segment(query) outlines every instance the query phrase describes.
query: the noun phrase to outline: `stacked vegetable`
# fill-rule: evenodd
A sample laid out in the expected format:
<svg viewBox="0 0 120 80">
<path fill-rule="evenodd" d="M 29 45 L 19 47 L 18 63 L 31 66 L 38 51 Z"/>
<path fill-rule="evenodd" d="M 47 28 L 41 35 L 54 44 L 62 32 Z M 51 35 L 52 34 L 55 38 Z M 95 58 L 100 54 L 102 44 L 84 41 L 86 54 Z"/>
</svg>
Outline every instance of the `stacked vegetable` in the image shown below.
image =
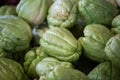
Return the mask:
<svg viewBox="0 0 120 80">
<path fill-rule="evenodd" d="M 119 10 L 120 6 L 120 0 L 19 0 L 21 1 L 16 1 L 16 5 L 11 5 L 11 3 L 1 4 L 0 11 L 0 70 L 1 68 L 0 75 L 0 80 L 58 80 L 119 80 L 120 78 L 120 20 Z"/>
</svg>

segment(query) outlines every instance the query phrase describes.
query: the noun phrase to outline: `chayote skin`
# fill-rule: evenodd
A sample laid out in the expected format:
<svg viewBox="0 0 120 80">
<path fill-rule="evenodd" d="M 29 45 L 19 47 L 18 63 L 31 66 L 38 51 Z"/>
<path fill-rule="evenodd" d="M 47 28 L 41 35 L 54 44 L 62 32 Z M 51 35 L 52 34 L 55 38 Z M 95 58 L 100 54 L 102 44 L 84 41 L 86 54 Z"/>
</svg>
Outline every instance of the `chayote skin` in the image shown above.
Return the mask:
<svg viewBox="0 0 120 80">
<path fill-rule="evenodd" d="M 29 49 L 31 39 L 32 37 L 32 31 L 29 25 L 23 20 L 18 17 L 11 15 L 3 15 L 5 16 L 0 16 L 0 48 L 7 52 L 14 53 L 21 52 L 27 49 L 28 47 Z"/>
<path fill-rule="evenodd" d="M 48 9 L 52 2 L 51 0 L 20 0 L 20 1 L 17 6 L 16 10 L 18 14 L 18 16 L 24 19 L 29 23 L 35 25 L 41 24 L 45 19 L 47 14 Z"/>
<path fill-rule="evenodd" d="M 55 66 L 55 67 L 51 69 L 48 73 L 44 74 L 41 76 L 40 75 L 40 80 L 89 80 L 87 76 L 82 72 L 78 70 L 71 68 L 70 68 L 63 66 Z M 44 75 L 45 75 L 45 76 L 44 77 Z"/>
<path fill-rule="evenodd" d="M 112 21 L 112 26 L 111 31 L 115 33 L 120 33 L 120 15 L 117 15 Z"/>
<path fill-rule="evenodd" d="M 115 36 L 111 37 L 107 43 L 106 42 L 105 50 L 106 54 L 111 61 L 113 65 L 114 67 L 115 65 L 115 67 L 120 69 L 120 34 L 116 34 Z"/>
<path fill-rule="evenodd" d="M 40 47 L 36 47 L 38 48 L 34 48 L 30 50 L 25 54 L 25 59 L 24 57 L 25 61 L 23 65 L 24 65 L 24 68 L 26 72 L 30 77 L 35 78 L 37 77 L 36 71 L 35 70 L 37 63 L 43 59 L 43 58 L 47 57 L 47 54 L 44 53 Z"/>
<path fill-rule="evenodd" d="M 105 62 L 101 63 L 97 66 L 88 74 L 89 80 L 119 80 L 120 78 L 120 70 L 117 69 L 113 67 L 111 63 L 109 62 Z"/>
<path fill-rule="evenodd" d="M 86 26 L 87 25 L 93 23 L 97 24 L 110 25 L 112 24 L 110 24 L 112 20 L 118 13 L 118 12 L 117 8 L 110 3 L 105 0 L 79 0 L 79 5 L 78 3 L 79 8 L 79 12 L 81 16 L 80 16 Z"/>
<path fill-rule="evenodd" d="M 77 19 L 77 14 L 78 16 L 77 11 L 77 5 L 76 1 L 72 0 L 55 0 L 55 1 L 51 6 L 48 11 L 47 19 L 49 27 L 58 27 L 71 28 L 75 23 Z"/>
<path fill-rule="evenodd" d="M 84 32 L 84 37 L 80 37 L 79 40 L 81 43 L 84 49 L 85 53 L 85 55 L 89 57 L 89 58 L 99 62 L 107 60 L 106 54 L 104 50 L 106 44 L 110 37 L 112 37 L 113 34 L 112 33 L 109 29 L 102 25 L 98 24 L 91 24 L 87 25 L 84 29 L 83 34 Z"/>
<path fill-rule="evenodd" d="M 16 6 L 10 5 L 4 5 L 0 7 L 0 15 L 17 15 L 16 10 Z"/>
<path fill-rule="evenodd" d="M 56 57 L 56 58 L 64 61 L 68 61 L 73 62 L 77 60 L 78 60 L 78 59 L 81 54 L 81 49 L 82 49 L 81 45 L 78 41 L 72 34 L 70 31 L 64 28 L 57 27 L 53 27 L 51 28 L 44 33 L 42 38 L 40 40 L 40 44 L 44 51 L 51 56 Z"/>
<path fill-rule="evenodd" d="M 7 58 L 0 57 L 0 80 L 29 80 L 27 79 L 26 79 L 24 71 L 21 65 L 17 62 Z"/>
</svg>

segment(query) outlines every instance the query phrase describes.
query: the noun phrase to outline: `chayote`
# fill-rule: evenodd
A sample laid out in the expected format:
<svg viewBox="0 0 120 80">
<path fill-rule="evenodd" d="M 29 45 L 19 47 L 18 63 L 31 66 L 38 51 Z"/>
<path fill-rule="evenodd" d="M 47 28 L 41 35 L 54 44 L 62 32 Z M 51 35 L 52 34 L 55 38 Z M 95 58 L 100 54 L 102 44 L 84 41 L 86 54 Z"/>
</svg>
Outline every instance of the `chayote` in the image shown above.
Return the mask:
<svg viewBox="0 0 120 80">
<path fill-rule="evenodd" d="M 118 9 L 110 3 L 108 1 L 104 0 L 79 0 L 79 4 L 78 2 L 80 16 L 86 26 L 87 25 L 93 23 L 97 24 L 110 25 L 112 24 L 110 24 L 112 20 L 118 13 Z"/>
<path fill-rule="evenodd" d="M 21 65 L 17 62 L 7 58 L 0 57 L 0 80 L 29 80 L 27 79 L 26 79 L 24 71 Z"/>
<path fill-rule="evenodd" d="M 73 65 L 69 62 L 63 62 L 58 60 L 58 59 L 51 57 L 47 57 L 38 62 L 38 64 L 36 66 L 36 72 L 38 76 L 44 76 L 42 75 L 46 76 L 46 74 L 51 72 L 55 67 L 56 66 L 60 65 L 63 66 L 70 68 L 73 68 Z"/>
<path fill-rule="evenodd" d="M 51 56 L 56 57 L 56 58 L 64 61 L 68 61 L 73 62 L 77 60 L 78 60 L 78 59 L 81 54 L 81 49 L 82 49 L 81 45 L 78 41 L 72 34 L 70 31 L 64 28 L 57 27 L 53 27 L 49 29 L 43 34 L 43 36 L 40 40 L 40 44 L 44 51 Z"/>
<path fill-rule="evenodd" d="M 43 59 L 43 58 L 47 57 L 47 54 L 44 53 L 40 47 L 36 47 L 38 48 L 34 48 L 28 51 L 25 55 L 24 61 L 25 59 L 23 66 L 24 64 L 24 69 L 25 71 L 30 77 L 35 78 L 37 77 L 36 71 L 35 70 L 37 63 Z"/>
<path fill-rule="evenodd" d="M 36 69 L 37 74 L 40 76 L 40 80 L 43 80 L 45 77 L 45 80 L 88 80 L 88 79 L 85 75 L 85 74 L 77 70 L 73 69 L 73 65 L 71 63 L 67 62 L 62 62 L 58 60 L 55 58 L 49 57 L 47 57 L 45 58 L 37 64 Z"/>
<path fill-rule="evenodd" d="M 48 11 L 47 20 L 49 27 L 58 27 L 71 28 L 75 23 L 77 19 L 77 14 L 78 16 L 77 11 L 77 5 L 76 1 L 72 0 L 55 0 L 55 1 L 50 7 Z"/>
<path fill-rule="evenodd" d="M 50 69 L 50 71 L 45 74 L 44 73 L 41 77 L 40 75 L 40 80 L 89 80 L 87 76 L 82 72 L 78 70 L 71 68 L 70 68 L 63 66 L 55 66 L 54 68 Z"/>
<path fill-rule="evenodd" d="M 115 17 L 114 18 L 112 21 L 112 26 L 111 31 L 117 34 L 118 33 L 120 33 L 120 15 L 118 15 Z"/>
<path fill-rule="evenodd" d="M 119 80 L 120 78 L 120 70 L 117 69 L 113 67 L 111 63 L 109 62 L 105 62 L 101 63 L 97 66 L 88 74 L 89 80 Z"/>
<path fill-rule="evenodd" d="M 45 19 L 48 11 L 48 9 L 52 2 L 51 0 L 20 0 L 20 1 L 17 6 L 16 10 L 18 14 L 18 16 L 24 19 L 29 23 L 35 25 L 41 24 Z"/>
<path fill-rule="evenodd" d="M 106 54 L 112 63 L 114 67 L 115 65 L 115 67 L 120 69 L 120 61 L 119 63 L 120 59 L 120 34 L 117 34 L 115 35 L 109 39 L 107 43 L 106 42 L 105 50 Z"/>
<path fill-rule="evenodd" d="M 5 52 L 14 53 L 21 52 L 29 48 L 31 39 L 32 37 L 32 31 L 29 25 L 23 20 L 18 17 L 11 15 L 3 15 L 5 16 L 0 16 L 0 49 L 4 50 Z"/>
<path fill-rule="evenodd" d="M 84 49 L 85 53 L 85 55 L 89 57 L 91 59 L 96 60 L 94 61 L 99 61 L 99 62 L 107 60 L 106 54 L 104 50 L 106 44 L 109 39 L 109 38 L 113 36 L 112 32 L 106 27 L 100 24 L 91 24 L 87 25 L 84 29 L 83 34 L 84 32 L 84 36 L 79 38 L 79 40 L 81 43 Z"/>
<path fill-rule="evenodd" d="M 4 5 L 0 7 L 0 15 L 17 15 L 16 8 L 16 6 L 10 5 Z"/>
</svg>

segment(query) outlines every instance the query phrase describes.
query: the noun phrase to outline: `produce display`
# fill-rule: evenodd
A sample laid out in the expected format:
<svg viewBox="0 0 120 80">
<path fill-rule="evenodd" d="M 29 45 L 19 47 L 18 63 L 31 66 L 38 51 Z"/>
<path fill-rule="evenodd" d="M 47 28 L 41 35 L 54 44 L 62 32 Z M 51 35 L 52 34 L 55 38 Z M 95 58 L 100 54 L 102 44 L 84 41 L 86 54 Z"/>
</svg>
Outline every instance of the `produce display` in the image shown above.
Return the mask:
<svg viewBox="0 0 120 80">
<path fill-rule="evenodd" d="M 120 0 L 1 0 L 0 3 L 0 80 L 120 80 Z"/>
</svg>

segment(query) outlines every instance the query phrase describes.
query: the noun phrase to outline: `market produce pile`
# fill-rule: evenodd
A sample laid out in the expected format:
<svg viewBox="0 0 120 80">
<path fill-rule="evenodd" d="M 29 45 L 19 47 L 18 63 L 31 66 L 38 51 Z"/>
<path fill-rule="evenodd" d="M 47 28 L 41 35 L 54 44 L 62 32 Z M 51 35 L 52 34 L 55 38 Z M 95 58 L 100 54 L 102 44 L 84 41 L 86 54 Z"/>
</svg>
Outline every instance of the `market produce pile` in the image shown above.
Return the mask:
<svg viewBox="0 0 120 80">
<path fill-rule="evenodd" d="M 6 0 L 1 2 L 0 3 L 0 80 L 120 80 L 120 0 Z"/>
</svg>

